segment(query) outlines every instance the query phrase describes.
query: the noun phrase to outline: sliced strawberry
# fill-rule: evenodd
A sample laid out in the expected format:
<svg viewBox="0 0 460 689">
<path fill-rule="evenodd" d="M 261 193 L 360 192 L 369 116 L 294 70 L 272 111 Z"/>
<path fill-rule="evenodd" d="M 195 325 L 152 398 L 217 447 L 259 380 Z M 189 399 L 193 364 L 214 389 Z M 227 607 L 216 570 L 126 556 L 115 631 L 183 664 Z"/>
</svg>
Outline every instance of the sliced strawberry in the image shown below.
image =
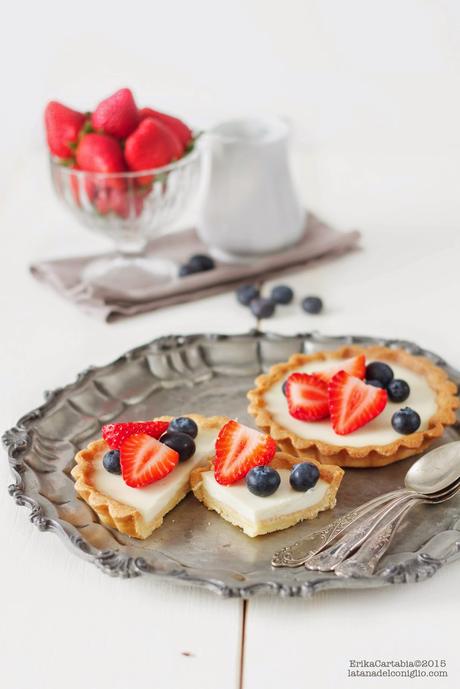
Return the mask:
<svg viewBox="0 0 460 689">
<path fill-rule="evenodd" d="M 124 440 L 131 435 L 140 433 L 147 434 L 152 437 L 158 439 L 168 428 L 170 422 L 164 421 L 148 421 L 144 422 L 129 422 L 103 425 L 102 430 L 102 436 L 111 449 L 119 449 Z"/>
<path fill-rule="evenodd" d="M 351 375 L 364 380 L 366 363 L 364 354 L 361 354 L 354 357 L 346 359 L 337 364 L 332 364 L 331 366 L 316 372 L 316 375 L 321 378 L 324 382 L 329 383 L 338 371 L 345 371 Z"/>
<path fill-rule="evenodd" d="M 331 419 L 333 428 L 338 435 L 346 435 L 368 423 L 383 411 L 387 403 L 387 394 L 386 390 L 370 385 L 344 371 L 339 371 L 332 379 L 328 387 L 328 394 Z"/>
<path fill-rule="evenodd" d="M 271 437 L 238 423 L 234 420 L 230 420 L 221 428 L 215 444 L 215 464 L 214 468 L 216 481 L 224 485 L 231 484 L 241 479 L 254 467 L 270 463 L 276 451 L 276 444 Z"/>
<path fill-rule="evenodd" d="M 290 416 L 303 421 L 314 421 L 323 419 L 329 416 L 328 392 L 326 383 L 317 375 L 298 372 L 290 375 L 287 380 L 286 389 L 286 394 Z"/>
<path fill-rule="evenodd" d="M 168 446 L 156 439 L 145 433 L 136 433 L 125 439 L 120 448 L 120 462 L 123 479 L 127 485 L 138 488 L 146 486 L 163 478 L 171 472 L 179 461 L 179 454 Z"/>
</svg>

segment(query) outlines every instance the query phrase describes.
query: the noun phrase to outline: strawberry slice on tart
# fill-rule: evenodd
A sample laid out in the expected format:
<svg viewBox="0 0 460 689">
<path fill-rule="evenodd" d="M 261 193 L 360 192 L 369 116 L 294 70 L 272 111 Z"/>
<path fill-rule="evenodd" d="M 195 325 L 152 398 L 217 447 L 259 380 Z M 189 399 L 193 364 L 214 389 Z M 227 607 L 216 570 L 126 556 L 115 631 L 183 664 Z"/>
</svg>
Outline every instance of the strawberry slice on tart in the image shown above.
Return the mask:
<svg viewBox="0 0 460 689">
<path fill-rule="evenodd" d="M 143 487 L 162 479 L 172 471 L 179 461 L 179 454 L 168 446 L 146 433 L 138 433 L 128 436 L 120 448 L 120 462 L 123 479 L 128 486 L 139 488 Z"/>
<path fill-rule="evenodd" d="M 276 445 L 272 438 L 231 419 L 221 428 L 215 444 L 215 451 L 214 470 L 216 481 L 223 485 L 232 484 L 241 479 L 254 467 L 269 464 L 275 455 Z"/>
<path fill-rule="evenodd" d="M 169 421 L 153 420 L 154 421 L 136 422 L 130 422 L 110 424 L 102 426 L 102 436 L 111 449 L 119 449 L 126 438 L 134 434 L 144 433 L 154 438 L 159 439 L 162 434 L 168 429 Z"/>
<path fill-rule="evenodd" d="M 297 372 L 290 375 L 286 384 L 286 396 L 290 415 L 297 419 L 304 421 L 314 421 L 323 419 L 329 416 L 328 388 L 326 382 L 321 379 L 317 374 L 310 374 Z"/>
<path fill-rule="evenodd" d="M 331 420 L 334 431 L 340 435 L 346 435 L 367 424 L 375 418 L 384 410 L 388 399 L 386 390 L 368 384 L 367 383 L 341 369 L 332 379 L 328 387 L 328 395 Z"/>
<path fill-rule="evenodd" d="M 364 354 L 360 354 L 343 360 L 338 364 L 335 363 L 317 372 L 316 375 L 327 384 L 331 381 L 334 376 L 340 371 L 344 371 L 351 375 L 361 379 L 365 379 L 366 367 L 366 359 Z"/>
</svg>

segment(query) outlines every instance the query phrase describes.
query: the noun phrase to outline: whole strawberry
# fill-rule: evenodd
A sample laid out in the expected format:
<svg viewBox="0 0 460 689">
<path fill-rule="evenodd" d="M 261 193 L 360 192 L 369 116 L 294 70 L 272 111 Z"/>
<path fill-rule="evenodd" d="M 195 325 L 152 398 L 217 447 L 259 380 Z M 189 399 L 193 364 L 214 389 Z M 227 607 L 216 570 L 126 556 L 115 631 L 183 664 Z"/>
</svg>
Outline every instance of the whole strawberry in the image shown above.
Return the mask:
<svg viewBox="0 0 460 689">
<path fill-rule="evenodd" d="M 173 132 L 159 120 L 154 118 L 145 118 L 138 127 L 128 138 L 125 145 L 125 158 L 129 168 L 134 171 L 145 170 L 162 167 L 181 157 L 183 152 L 182 144 Z M 148 184 L 153 180 L 152 176 L 144 176 L 138 179 L 140 184 Z"/>
<path fill-rule="evenodd" d="M 100 131 L 118 138 L 123 139 L 130 135 L 136 128 L 139 122 L 139 114 L 132 93 L 129 89 L 125 88 L 118 91 L 100 103 L 92 114 L 91 124 L 95 130 Z"/>
<path fill-rule="evenodd" d="M 184 150 L 191 141 L 192 137 L 192 132 L 184 122 L 177 118 L 162 112 L 154 110 L 150 108 L 143 108 L 139 110 L 140 121 L 148 117 L 152 117 L 159 120 L 175 133 L 177 137 L 181 142 Z"/>
<path fill-rule="evenodd" d="M 45 112 L 45 123 L 48 146 L 52 154 L 60 158 L 67 159 L 73 157 L 72 143 L 75 147 L 79 134 L 85 122 L 86 118 L 84 114 L 69 108 L 56 101 L 50 101 L 46 107 Z"/>
<path fill-rule="evenodd" d="M 92 172 L 111 173 L 121 172 L 125 170 L 125 166 L 122 149 L 116 138 L 102 134 L 89 133 L 82 138 L 77 148 L 76 157 L 78 167 L 83 170 Z"/>
</svg>

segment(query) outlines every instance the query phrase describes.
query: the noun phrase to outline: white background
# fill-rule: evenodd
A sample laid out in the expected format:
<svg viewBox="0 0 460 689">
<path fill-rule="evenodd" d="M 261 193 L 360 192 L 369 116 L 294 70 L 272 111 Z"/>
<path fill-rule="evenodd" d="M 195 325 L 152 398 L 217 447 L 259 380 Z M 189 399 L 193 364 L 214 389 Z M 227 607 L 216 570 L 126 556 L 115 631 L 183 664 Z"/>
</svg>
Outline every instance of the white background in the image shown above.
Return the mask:
<svg viewBox="0 0 460 689">
<path fill-rule="evenodd" d="M 241 331 L 254 325 L 246 311 L 236 308 L 232 294 L 110 325 L 92 321 L 30 279 L 26 266 L 34 259 L 103 248 L 106 244 L 77 227 L 56 203 L 48 181 L 42 129 L 42 107 L 52 97 L 85 110 L 120 86 L 131 86 L 141 104 L 175 111 L 201 127 L 229 114 L 271 111 L 290 119 L 293 133 L 293 162 L 300 193 L 315 211 L 341 228 L 358 227 L 363 231 L 363 251 L 304 271 L 291 280 L 299 293 L 316 292 L 324 297 L 328 308 L 319 321 L 306 320 L 296 306 L 280 312 L 265 326 L 285 333 L 315 327 L 332 334 L 348 332 L 407 337 L 437 351 L 460 368 L 460 330 L 458 325 L 460 96 L 460 3 L 454 0 L 203 1 L 65 3 L 46 1 L 10 4 L 0 27 L 2 104 L 0 110 L 2 267 L 0 271 L 0 304 L 2 311 L 0 428 L 10 427 L 23 412 L 40 403 L 42 391 L 69 381 L 88 364 L 102 364 L 126 349 L 161 334 L 202 330 Z M 6 689 L 79 689 L 90 687 L 117 689 L 131 684 L 160 689 L 174 687 L 276 687 L 282 679 L 287 686 L 376 686 L 363 680 L 345 680 L 348 657 L 447 657 L 451 673 L 450 680 L 404 680 L 414 687 L 458 686 L 458 567 L 454 565 L 423 585 L 376 592 L 322 595 L 313 601 L 258 599 L 247 604 L 244 626 L 242 604 L 148 580 L 112 581 L 68 553 L 54 537 L 36 532 L 24 513 L 0 490 L 0 534 L 2 549 L 0 576 L 0 683 Z M 382 686 L 400 689 L 403 681 L 382 680 Z M 3 487 L 9 478 L 3 461 L 0 466 Z"/>
</svg>

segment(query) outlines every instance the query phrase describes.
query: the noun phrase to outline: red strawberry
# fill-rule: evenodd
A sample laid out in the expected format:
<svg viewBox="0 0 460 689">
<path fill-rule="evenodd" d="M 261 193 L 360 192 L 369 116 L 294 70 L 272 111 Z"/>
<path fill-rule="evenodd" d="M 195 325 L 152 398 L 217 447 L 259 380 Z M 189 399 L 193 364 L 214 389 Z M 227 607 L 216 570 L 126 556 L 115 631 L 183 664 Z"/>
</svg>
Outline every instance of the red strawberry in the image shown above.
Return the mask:
<svg viewBox="0 0 460 689">
<path fill-rule="evenodd" d="M 354 357 L 346 359 L 340 362 L 340 364 L 333 364 L 329 367 L 314 373 L 326 383 L 330 382 L 337 372 L 343 370 L 351 375 L 364 380 L 366 366 L 364 353 Z"/>
<path fill-rule="evenodd" d="M 291 374 L 287 380 L 286 389 L 286 394 L 290 416 L 303 421 L 314 421 L 323 419 L 329 416 L 328 392 L 326 383 L 317 375 L 298 372 Z"/>
<path fill-rule="evenodd" d="M 126 219 L 130 217 L 139 217 L 142 213 L 144 201 L 142 196 L 137 189 L 130 192 L 126 190 L 118 189 L 110 189 L 110 209 L 120 217 Z"/>
<path fill-rule="evenodd" d="M 141 121 L 148 117 L 153 117 L 163 122 L 169 129 L 173 131 L 181 142 L 184 149 L 188 145 L 192 138 L 192 132 L 184 122 L 177 118 L 162 112 L 154 110 L 150 108 L 143 108 L 139 110 L 139 117 Z"/>
<path fill-rule="evenodd" d="M 117 140 L 112 137 L 101 134 L 88 133 L 82 138 L 78 146 L 76 155 L 77 163 L 80 169 L 91 172 L 112 173 L 121 172 L 125 170 L 125 165 L 123 157 L 123 152 L 120 145 Z"/>
<path fill-rule="evenodd" d="M 270 463 L 276 451 L 276 444 L 272 438 L 257 431 L 240 424 L 234 420 L 230 420 L 221 428 L 215 444 L 215 463 L 214 468 L 216 481 L 224 485 L 231 484 L 241 479 L 254 467 Z"/>
<path fill-rule="evenodd" d="M 152 118 L 145 118 L 138 127 L 128 138 L 125 145 L 125 158 L 130 169 L 135 171 L 152 169 L 162 167 L 181 157 L 183 152 L 181 143 L 174 133 L 159 120 Z M 153 180 L 152 176 L 139 177 L 139 183 L 147 185 Z"/>
<path fill-rule="evenodd" d="M 158 439 L 168 428 L 170 422 L 164 421 L 147 421 L 145 422 L 131 422 L 111 424 L 102 426 L 102 436 L 111 449 L 119 449 L 124 440 L 132 434 L 147 434 L 152 437 Z"/>
<path fill-rule="evenodd" d="M 92 124 L 95 130 L 101 130 L 105 133 L 121 139 L 125 138 L 134 131 L 139 122 L 139 117 L 137 108 L 132 93 L 129 89 L 125 88 L 118 91 L 100 103 L 99 104 L 92 115 Z"/>
<path fill-rule="evenodd" d="M 128 486 L 139 488 L 150 484 L 163 478 L 171 472 L 179 461 L 179 454 L 168 446 L 156 439 L 144 433 L 138 433 L 129 436 L 122 444 L 120 450 L 120 461 L 123 479 Z"/>
<path fill-rule="evenodd" d="M 46 107 L 45 112 L 45 123 L 48 145 L 52 154 L 60 158 L 66 159 L 73 157 L 74 153 L 69 144 L 77 144 L 78 136 L 85 122 L 85 115 L 69 108 L 55 101 L 50 101 Z"/>
<path fill-rule="evenodd" d="M 332 426 L 337 434 L 344 435 L 352 432 L 368 423 L 382 412 L 387 403 L 387 391 L 370 385 L 344 371 L 339 371 L 332 379 L 328 387 L 329 404 Z"/>
</svg>

